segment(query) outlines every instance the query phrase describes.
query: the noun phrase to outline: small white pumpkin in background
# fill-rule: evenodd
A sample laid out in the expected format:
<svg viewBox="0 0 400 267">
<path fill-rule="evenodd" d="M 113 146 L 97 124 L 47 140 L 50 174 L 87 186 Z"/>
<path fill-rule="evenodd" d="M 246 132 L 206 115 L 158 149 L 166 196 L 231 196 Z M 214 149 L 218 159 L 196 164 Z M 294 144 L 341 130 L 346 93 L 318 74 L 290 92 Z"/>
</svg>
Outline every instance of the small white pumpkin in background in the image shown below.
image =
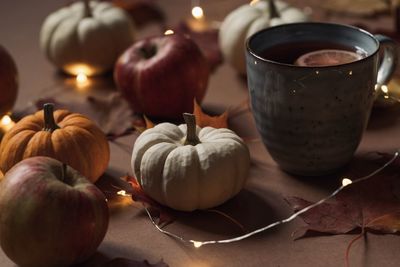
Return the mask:
<svg viewBox="0 0 400 267">
<path fill-rule="evenodd" d="M 199 128 L 196 124 L 194 115 L 185 113 L 184 117 L 186 123 L 178 126 L 170 123 L 162 123 L 143 132 L 136 140 L 133 151 L 131 165 L 137 181 L 148 195 L 160 203 L 177 210 L 188 211 L 211 208 L 221 204 L 236 195 L 243 187 L 247 178 L 250 162 L 249 150 L 240 137 L 230 130 L 225 128 L 218 129 L 210 127 Z"/>
<path fill-rule="evenodd" d="M 81 73 L 88 75 L 96 75 L 101 74 L 112 69 L 119 55 L 134 42 L 135 32 L 133 23 L 128 15 L 121 9 L 108 2 L 100 2 L 86 0 L 75 2 L 69 6 L 61 8 L 48 16 L 45 20 L 42 26 L 40 36 L 40 44 L 43 51 L 49 60 L 58 67 L 68 74 L 77 75 Z"/>
<path fill-rule="evenodd" d="M 245 43 L 247 38 L 259 31 L 266 28 L 282 24 L 307 21 L 308 17 L 305 13 L 298 9 L 289 5 L 285 2 L 277 0 L 258 0 L 239 7 L 228 14 L 221 25 L 219 32 L 219 45 L 226 61 L 230 64 L 241 74 L 246 74 L 245 51 Z"/>
</svg>

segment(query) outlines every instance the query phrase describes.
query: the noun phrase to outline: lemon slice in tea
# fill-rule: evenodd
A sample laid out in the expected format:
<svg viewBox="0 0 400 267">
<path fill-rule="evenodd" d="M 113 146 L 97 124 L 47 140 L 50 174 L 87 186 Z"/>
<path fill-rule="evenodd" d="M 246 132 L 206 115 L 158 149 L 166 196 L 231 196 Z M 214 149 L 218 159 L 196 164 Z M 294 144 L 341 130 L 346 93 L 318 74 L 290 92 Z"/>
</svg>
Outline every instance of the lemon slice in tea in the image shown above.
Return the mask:
<svg viewBox="0 0 400 267">
<path fill-rule="evenodd" d="M 325 66 L 338 65 L 352 62 L 361 59 L 363 56 L 354 52 L 349 51 L 345 50 L 329 49 L 322 49 L 324 50 L 319 50 L 307 53 L 301 56 L 295 61 L 295 65 L 302 66 L 311 66 L 309 67 L 318 66 Z"/>
</svg>

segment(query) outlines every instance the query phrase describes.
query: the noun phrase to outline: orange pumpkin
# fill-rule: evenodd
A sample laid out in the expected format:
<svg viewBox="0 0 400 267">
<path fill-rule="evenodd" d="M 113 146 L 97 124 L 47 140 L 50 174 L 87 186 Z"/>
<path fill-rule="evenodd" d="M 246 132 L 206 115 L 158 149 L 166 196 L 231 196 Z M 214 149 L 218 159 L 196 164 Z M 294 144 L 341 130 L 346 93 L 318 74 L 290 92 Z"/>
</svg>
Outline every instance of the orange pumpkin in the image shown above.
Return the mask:
<svg viewBox="0 0 400 267">
<path fill-rule="evenodd" d="M 95 182 L 104 172 L 108 165 L 110 154 L 109 145 L 105 135 L 92 121 L 80 114 L 70 112 L 66 110 L 58 110 L 53 112 L 53 104 L 45 104 L 44 109 L 26 117 L 21 120 L 11 129 L 4 136 L 0 146 L 0 169 L 5 173 L 17 163 L 26 158 L 37 156 L 46 156 L 54 158 L 69 165 L 80 172 L 92 182 Z"/>
</svg>

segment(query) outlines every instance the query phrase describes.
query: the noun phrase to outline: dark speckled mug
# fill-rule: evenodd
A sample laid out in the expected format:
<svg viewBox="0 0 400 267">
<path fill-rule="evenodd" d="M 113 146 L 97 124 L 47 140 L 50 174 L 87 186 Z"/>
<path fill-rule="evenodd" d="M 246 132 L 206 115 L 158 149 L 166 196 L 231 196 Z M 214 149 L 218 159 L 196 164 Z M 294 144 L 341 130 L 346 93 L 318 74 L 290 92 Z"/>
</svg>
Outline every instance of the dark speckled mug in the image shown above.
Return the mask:
<svg viewBox="0 0 400 267">
<path fill-rule="evenodd" d="M 293 174 L 309 176 L 317 176 L 334 172 L 351 160 L 359 144 L 368 121 L 374 100 L 376 88 L 387 82 L 394 70 L 397 61 L 396 44 L 388 38 L 380 35 L 373 35 L 363 30 L 351 26 L 325 23 L 294 23 L 268 28 L 257 33 L 248 38 L 246 55 L 248 84 L 251 100 L 251 105 L 257 128 L 268 151 L 281 168 Z M 287 44 L 300 42 L 324 42 L 362 49 L 366 53 L 364 57 L 350 63 L 320 67 L 307 67 L 270 60 L 263 58 L 263 52 L 275 46 L 287 46 Z"/>
</svg>

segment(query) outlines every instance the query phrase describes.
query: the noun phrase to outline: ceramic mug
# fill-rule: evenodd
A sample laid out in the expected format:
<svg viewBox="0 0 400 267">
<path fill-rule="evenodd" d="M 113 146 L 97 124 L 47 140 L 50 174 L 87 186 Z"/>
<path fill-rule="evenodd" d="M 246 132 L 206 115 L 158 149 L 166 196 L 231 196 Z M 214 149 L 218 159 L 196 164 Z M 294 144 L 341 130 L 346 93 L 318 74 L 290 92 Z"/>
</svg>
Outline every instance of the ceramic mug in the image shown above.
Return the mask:
<svg viewBox="0 0 400 267">
<path fill-rule="evenodd" d="M 293 174 L 309 176 L 317 176 L 334 172 L 351 160 L 360 142 L 371 112 L 377 88 L 388 81 L 395 70 L 397 59 L 396 45 L 390 38 L 380 35 L 373 35 L 361 29 L 346 25 L 326 23 L 293 23 L 269 28 L 256 33 L 247 39 L 246 48 L 247 77 L 252 109 L 257 128 L 268 151 L 281 168 Z M 285 52 L 289 53 L 298 49 L 298 45 L 307 43 L 332 44 L 362 50 L 365 54 L 361 58 L 349 63 L 319 67 L 299 66 L 289 63 L 283 63 L 275 59 L 263 58 L 264 54 L 275 47 L 290 48 Z"/>
</svg>

